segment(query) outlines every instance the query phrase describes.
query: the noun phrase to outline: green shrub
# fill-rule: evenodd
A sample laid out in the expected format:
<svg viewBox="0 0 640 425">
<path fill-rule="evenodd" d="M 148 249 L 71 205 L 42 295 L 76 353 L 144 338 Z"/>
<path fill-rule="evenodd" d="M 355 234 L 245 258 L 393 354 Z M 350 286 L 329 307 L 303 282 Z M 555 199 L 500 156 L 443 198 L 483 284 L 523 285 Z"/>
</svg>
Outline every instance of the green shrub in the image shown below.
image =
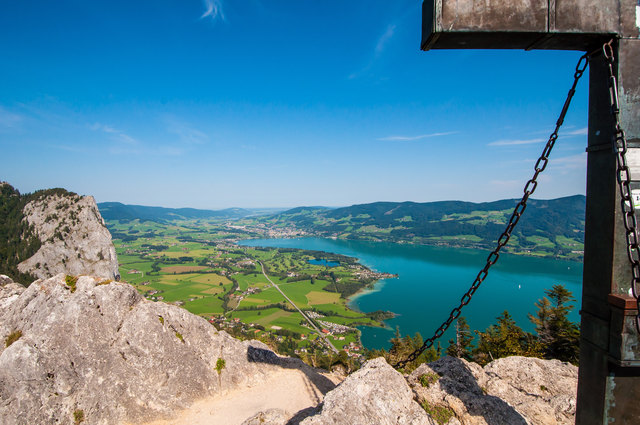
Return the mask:
<svg viewBox="0 0 640 425">
<path fill-rule="evenodd" d="M 175 335 L 183 344 L 184 342 L 184 340 L 182 334 L 176 331 L 175 330 Z"/>
<path fill-rule="evenodd" d="M 76 291 L 76 284 L 78 280 L 78 277 L 76 276 L 65 275 L 65 282 L 66 284 L 69 288 L 72 293 Z"/>
<path fill-rule="evenodd" d="M 421 404 L 422 407 L 438 424 L 443 425 L 449 421 L 454 415 L 454 412 L 450 409 L 446 407 L 438 406 L 433 406 L 426 401 Z"/>
<path fill-rule="evenodd" d="M 73 414 L 74 420 L 75 425 L 77 425 L 84 421 L 85 417 L 84 416 L 84 411 L 81 409 L 76 409 Z"/>
<path fill-rule="evenodd" d="M 423 387 L 427 388 L 432 384 L 436 383 L 439 380 L 440 376 L 436 373 L 426 373 L 428 374 L 424 374 L 420 375 L 418 379 L 420 383 Z"/>
<path fill-rule="evenodd" d="M 22 331 L 20 330 L 16 330 L 8 335 L 5 340 L 5 348 L 8 347 L 19 339 L 22 335 Z"/>
<path fill-rule="evenodd" d="M 218 374 L 220 375 L 222 371 L 226 366 L 226 361 L 222 358 L 218 358 L 216 363 L 216 367 L 215 368 Z"/>
<path fill-rule="evenodd" d="M 159 321 L 163 326 L 164 324 L 164 318 L 162 316 L 158 316 Z"/>
</svg>

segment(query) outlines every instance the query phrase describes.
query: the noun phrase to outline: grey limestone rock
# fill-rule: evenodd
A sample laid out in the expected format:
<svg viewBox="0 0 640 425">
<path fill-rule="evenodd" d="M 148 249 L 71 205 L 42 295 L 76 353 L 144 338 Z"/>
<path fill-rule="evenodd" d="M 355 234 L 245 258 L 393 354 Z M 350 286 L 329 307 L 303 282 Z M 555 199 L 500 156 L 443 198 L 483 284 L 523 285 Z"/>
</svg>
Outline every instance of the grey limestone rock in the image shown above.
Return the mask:
<svg viewBox="0 0 640 425">
<path fill-rule="evenodd" d="M 4 343 L 0 347 L 0 418 L 3 425 L 26 424 L 74 424 L 74 412 L 82 411 L 86 423 L 99 424 L 137 423 L 158 417 L 170 415 L 197 399 L 261 380 L 270 370 L 281 366 L 262 361 L 270 351 L 258 341 L 238 341 L 224 332 L 219 332 L 205 320 L 178 307 L 146 300 L 130 285 L 116 282 L 105 283 L 99 278 L 81 276 L 75 284 L 65 281 L 65 275 L 61 274 L 46 280 L 37 280 L 19 294 L 10 294 L 10 283 L 0 287 L 0 342 L 13 332 L 22 331 L 22 336 L 6 348 Z M 219 357 L 225 360 L 225 368 L 218 374 L 215 367 Z M 250 351 L 262 355 L 252 357 Z"/>
<path fill-rule="evenodd" d="M 467 425 L 574 424 L 577 381 L 577 367 L 558 361 L 514 356 L 493 361 L 483 368 L 476 364 L 452 357 L 445 357 L 429 364 L 423 364 L 412 373 L 407 379 L 419 401 L 438 408 L 450 410 L 454 415 L 449 423 Z"/>
<path fill-rule="evenodd" d="M 360 425 L 432 425 L 436 424 L 414 400 L 412 392 L 402 375 L 396 371 L 382 358 L 367 361 L 361 369 L 349 376 L 335 389 L 325 395 L 321 410 L 317 415 L 309 417 L 302 421 L 300 425 L 327 425 L 331 424 Z"/>
<path fill-rule="evenodd" d="M 24 286 L 14 282 L 11 278 L 5 275 L 0 275 L 0 309 L 10 304 L 17 299 L 22 292 L 26 289 Z"/>
<path fill-rule="evenodd" d="M 94 198 L 90 196 L 66 195 L 55 194 L 35 199 L 24 206 L 23 212 L 27 221 L 42 243 L 40 249 L 31 257 L 17 265 L 20 272 L 27 273 L 44 280 L 59 273 L 74 275 L 84 274 L 113 279 L 118 275 L 118 264 L 115 250 L 109 233 L 100 214 Z"/>
<path fill-rule="evenodd" d="M 578 368 L 574 365 L 556 360 L 548 360 L 514 356 L 495 360 L 484 367 L 484 371 L 488 377 L 487 391 L 491 394 L 501 398 L 511 405 L 533 424 L 573 424 L 575 420 Z"/>
<path fill-rule="evenodd" d="M 5 275 L 0 275 L 0 286 L 4 286 L 10 284 L 10 283 L 14 283 L 12 279 L 9 277 Z"/>
</svg>

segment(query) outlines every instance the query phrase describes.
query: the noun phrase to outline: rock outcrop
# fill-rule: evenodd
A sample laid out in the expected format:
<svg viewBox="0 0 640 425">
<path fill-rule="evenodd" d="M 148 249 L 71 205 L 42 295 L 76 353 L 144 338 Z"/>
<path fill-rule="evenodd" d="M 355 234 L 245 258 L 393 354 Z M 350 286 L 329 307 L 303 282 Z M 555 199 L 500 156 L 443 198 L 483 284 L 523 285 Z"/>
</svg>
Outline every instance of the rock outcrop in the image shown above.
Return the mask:
<svg viewBox="0 0 640 425">
<path fill-rule="evenodd" d="M 233 423 L 279 425 L 290 424 L 313 425 L 345 424 L 372 425 L 440 425 L 533 424 L 556 425 L 574 423 L 577 368 L 569 364 L 532 358 L 512 357 L 497 360 L 484 367 L 448 356 L 422 366 L 405 378 L 381 358 L 370 360 L 331 391 L 333 384 L 296 359 L 279 357 L 258 341 L 239 341 L 216 329 L 205 320 L 178 307 L 146 300 L 131 285 L 87 276 L 75 278 L 61 274 L 52 278 L 35 281 L 27 289 L 0 274 L 0 422 L 4 425 L 33 424 L 75 424 L 79 418 L 90 424 L 129 424 L 173 416 L 198 399 L 220 396 L 253 385 L 257 387 L 287 369 L 302 369 L 308 378 L 306 385 L 314 384 L 325 395 L 321 405 L 290 412 L 271 408 L 256 414 L 249 412 Z"/>
<path fill-rule="evenodd" d="M 30 196 L 34 198 L 23 207 L 24 217 L 42 243 L 36 254 L 18 264 L 18 270 L 22 273 L 30 274 L 36 278 L 45 279 L 60 273 L 75 275 L 83 274 L 112 279 L 118 277 L 118 266 L 116 254 L 110 235 L 100 214 L 94 198 L 90 196 L 81 196 L 60 190 L 38 192 Z"/>
<path fill-rule="evenodd" d="M 14 282 L 11 278 L 5 275 L 0 275 L 0 311 L 9 306 L 13 302 L 24 292 L 25 288 L 24 286 Z"/>
<path fill-rule="evenodd" d="M 548 425 L 573 424 L 575 415 L 577 382 L 577 367 L 559 361 L 515 356 L 496 360 L 483 367 L 457 358 L 445 357 L 429 364 L 423 364 L 408 377 L 408 381 L 420 402 L 433 411 L 449 412 L 451 419 L 447 424 L 478 425 L 510 425 L 541 424 Z"/>
<path fill-rule="evenodd" d="M 301 425 L 357 424 L 363 425 L 436 425 L 435 421 L 426 414 L 419 404 L 414 401 L 412 392 L 402 375 L 396 371 L 382 358 L 367 361 L 362 368 L 351 375 L 334 390 L 326 394 L 320 412 L 302 421 Z"/>
<path fill-rule="evenodd" d="M 205 320 L 175 306 L 147 301 L 130 285 L 81 275 L 76 281 L 61 274 L 49 279 L 36 281 L 27 288 L 8 282 L 0 286 L 0 402 L 0 417 L 4 425 L 25 424 L 73 424 L 80 414 L 86 423 L 99 424 L 137 423 L 160 416 L 168 416 L 197 399 L 258 381 L 284 361 L 258 341 L 240 342 L 224 332 L 219 332 Z"/>
</svg>

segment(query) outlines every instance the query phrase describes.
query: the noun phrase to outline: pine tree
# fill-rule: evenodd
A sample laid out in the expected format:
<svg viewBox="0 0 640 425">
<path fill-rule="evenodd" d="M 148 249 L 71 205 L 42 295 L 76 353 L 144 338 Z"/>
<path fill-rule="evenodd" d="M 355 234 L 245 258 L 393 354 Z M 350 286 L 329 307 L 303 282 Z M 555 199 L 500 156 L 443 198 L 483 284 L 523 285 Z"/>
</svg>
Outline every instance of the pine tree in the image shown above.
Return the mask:
<svg viewBox="0 0 640 425">
<path fill-rule="evenodd" d="M 399 361 L 405 360 L 408 356 L 416 350 L 422 347 L 423 343 L 423 339 L 419 331 L 413 337 L 409 336 L 402 337 L 397 327 L 394 337 L 390 340 L 391 346 L 388 352 L 384 349 L 376 350 L 370 350 L 367 354 L 367 359 L 383 356 L 389 364 L 394 364 Z M 411 372 L 421 364 L 427 362 L 433 361 L 440 357 L 437 351 L 433 346 L 423 352 L 416 360 L 407 364 L 403 370 L 406 372 Z"/>
<path fill-rule="evenodd" d="M 449 340 L 449 345 L 446 351 L 446 354 L 453 357 L 463 358 L 467 360 L 472 360 L 473 337 L 470 331 L 470 328 L 466 320 L 462 315 L 456 320 L 456 337 L 455 342 L 453 339 Z"/>
<path fill-rule="evenodd" d="M 529 318 L 536 327 L 536 332 L 542 348 L 544 358 L 551 359 L 557 359 L 577 364 L 579 359 L 579 337 L 580 333 L 578 325 L 568 320 L 568 315 L 572 308 L 571 302 L 575 300 L 571 292 L 562 285 L 558 284 L 545 292 L 549 298 L 544 297 L 535 304 L 538 310 L 535 316 L 529 314 Z"/>
<path fill-rule="evenodd" d="M 496 325 L 492 325 L 483 332 L 477 332 L 479 339 L 478 346 L 474 352 L 474 360 L 483 365 L 494 359 L 515 355 L 528 356 L 535 356 L 539 355 L 539 346 L 534 335 L 524 332 L 516 323 L 510 314 L 505 310 L 497 319 L 498 321 Z"/>
</svg>

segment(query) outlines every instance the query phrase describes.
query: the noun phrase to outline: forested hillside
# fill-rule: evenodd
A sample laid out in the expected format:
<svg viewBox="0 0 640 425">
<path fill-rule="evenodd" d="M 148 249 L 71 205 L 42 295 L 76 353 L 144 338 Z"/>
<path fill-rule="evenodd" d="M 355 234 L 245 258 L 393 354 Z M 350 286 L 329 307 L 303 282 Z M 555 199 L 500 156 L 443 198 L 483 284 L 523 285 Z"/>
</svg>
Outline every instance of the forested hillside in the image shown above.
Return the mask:
<svg viewBox="0 0 640 425">
<path fill-rule="evenodd" d="M 0 242 L 0 274 L 7 275 L 17 282 L 27 284 L 36 279 L 27 274 L 20 273 L 17 268 L 18 264 L 35 254 L 41 246 L 41 242 L 24 219 L 23 209 L 30 201 L 56 193 L 62 194 L 75 195 L 63 189 L 53 189 L 37 191 L 32 194 L 23 195 L 9 184 L 5 182 L 0 182 Z"/>
<path fill-rule="evenodd" d="M 449 201 L 423 203 L 407 202 L 379 202 L 334 209 L 311 207 L 299 207 L 265 219 L 264 223 L 274 226 L 292 226 L 319 235 L 351 239 L 374 240 L 491 248 L 503 230 L 518 200 L 510 199 L 484 203 Z M 552 255 L 581 258 L 584 239 L 585 196 L 579 195 L 551 200 L 529 200 L 527 209 L 519 223 L 510 242 L 512 249 L 542 255 Z"/>
<path fill-rule="evenodd" d="M 138 219 L 142 221 L 150 221 L 163 223 L 178 219 L 236 219 L 254 215 L 267 214 L 272 214 L 277 211 L 281 211 L 281 209 L 254 209 L 232 208 L 220 210 L 208 210 L 189 208 L 173 208 L 155 207 L 136 205 L 128 205 L 117 202 L 104 202 L 98 204 L 102 217 L 106 220 L 115 220 L 128 221 Z"/>
</svg>

